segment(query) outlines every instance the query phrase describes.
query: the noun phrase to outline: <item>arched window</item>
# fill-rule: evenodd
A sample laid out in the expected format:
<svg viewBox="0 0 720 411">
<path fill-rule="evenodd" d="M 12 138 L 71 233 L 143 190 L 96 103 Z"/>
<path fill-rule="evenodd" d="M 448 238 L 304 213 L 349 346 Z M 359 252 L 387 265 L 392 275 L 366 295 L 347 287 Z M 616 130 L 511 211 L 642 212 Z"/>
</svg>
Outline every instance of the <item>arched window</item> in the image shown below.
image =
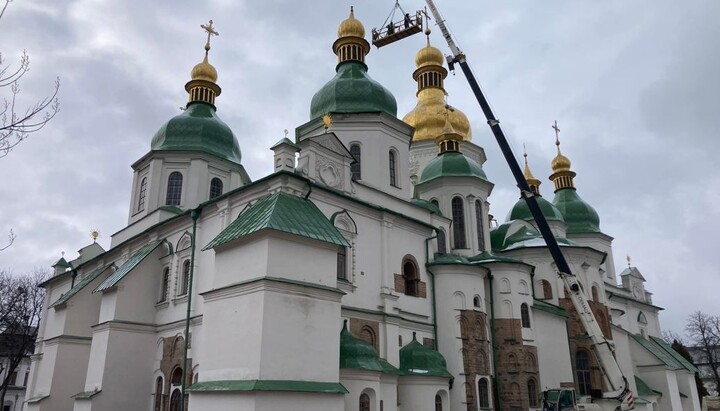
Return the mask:
<svg viewBox="0 0 720 411">
<path fill-rule="evenodd" d="M 145 202 L 147 185 L 147 177 L 143 177 L 141 181 L 138 196 L 138 200 L 137 211 L 143 211 L 145 206 Z"/>
<path fill-rule="evenodd" d="M 432 199 L 430 202 L 430 203 L 439 208 L 439 203 L 437 199 Z"/>
<path fill-rule="evenodd" d="M 352 180 L 361 180 L 361 148 L 359 144 L 351 144 L 349 151 L 355 162 L 351 164 L 351 172 Z"/>
<path fill-rule="evenodd" d="M 580 395 L 589 395 L 591 390 L 591 383 L 590 360 L 588 352 L 583 350 L 578 350 L 576 353 L 575 364 L 576 362 L 576 370 L 579 392 Z"/>
<path fill-rule="evenodd" d="M 530 378 L 527 383 L 527 391 L 529 403 L 529 407 L 539 407 L 539 399 L 537 389 L 537 385 L 534 379 Z"/>
<path fill-rule="evenodd" d="M 189 259 L 187 259 L 183 262 L 182 269 L 180 287 L 178 295 L 184 295 L 188 293 L 189 280 L 190 276 L 191 263 Z"/>
<path fill-rule="evenodd" d="M 210 185 L 210 192 L 209 199 L 211 200 L 222 195 L 223 193 L 223 183 L 221 179 L 216 177 L 211 180 Z"/>
<path fill-rule="evenodd" d="M 595 302 L 599 302 L 598 287 L 593 285 L 591 289 L 592 299 Z"/>
<path fill-rule="evenodd" d="M 177 367 L 172 371 L 171 376 L 171 385 L 176 386 L 177 386 L 181 385 L 182 377 L 182 369 L 181 367 Z"/>
<path fill-rule="evenodd" d="M 169 267 L 164 267 L 162 273 L 160 294 L 158 302 L 164 302 L 166 301 L 168 297 L 169 275 Z"/>
<path fill-rule="evenodd" d="M 156 380 L 155 394 L 154 403 L 154 411 L 160 411 L 162 410 L 163 396 L 163 378 L 159 376 Z"/>
<path fill-rule="evenodd" d="M 365 325 L 361 330 L 358 336 L 360 339 L 366 342 L 378 351 L 378 343 L 375 331 L 372 327 Z"/>
<path fill-rule="evenodd" d="M 436 394 L 435 399 L 435 411 L 442 411 L 443 407 L 442 406 L 442 399 L 440 395 L 438 394 Z"/>
<path fill-rule="evenodd" d="M 390 185 L 393 186 L 397 187 L 398 186 L 397 181 L 397 167 L 396 154 L 393 150 L 389 150 L 389 167 Z"/>
<path fill-rule="evenodd" d="M 489 392 L 488 379 L 483 378 L 478 381 L 478 390 L 479 408 L 489 408 L 490 406 Z"/>
<path fill-rule="evenodd" d="M 406 259 L 404 262 L 402 267 L 403 271 L 403 275 L 405 283 L 405 294 L 411 296 L 419 296 L 419 278 L 416 266 L 412 260 Z"/>
<path fill-rule="evenodd" d="M 520 308 L 521 314 L 521 319 L 522 327 L 525 328 L 529 328 L 531 327 L 529 311 L 528 305 L 526 303 L 522 303 Z"/>
<path fill-rule="evenodd" d="M 639 324 L 644 326 L 648 324 L 648 321 L 644 313 L 642 312 L 641 311 L 638 315 L 638 316 L 637 320 Z"/>
<path fill-rule="evenodd" d="M 170 174 L 168 178 L 167 192 L 166 201 L 166 205 L 181 205 L 181 200 L 183 179 L 183 175 L 179 172 L 175 171 Z"/>
<path fill-rule="evenodd" d="M 480 297 L 478 296 L 474 296 L 473 301 L 473 306 L 476 308 L 480 308 Z"/>
<path fill-rule="evenodd" d="M 476 200 L 475 202 L 476 224 L 478 240 L 478 250 L 482 252 L 485 248 L 484 239 L 484 222 L 482 208 L 482 200 Z"/>
<path fill-rule="evenodd" d="M 170 400 L 170 404 L 169 411 L 180 411 L 181 392 L 180 389 L 176 388 L 172 393 Z"/>
<path fill-rule="evenodd" d="M 452 216 L 454 249 L 462 249 L 466 248 L 465 223 L 463 200 L 461 197 L 454 197 L 451 202 Z"/>
<path fill-rule="evenodd" d="M 346 247 L 339 245 L 337 255 L 337 279 L 347 280 L 347 258 Z"/>
<path fill-rule="evenodd" d="M 553 297 L 552 287 L 549 281 L 543 279 L 542 281 L 541 279 L 541 284 L 543 292 L 543 295 L 544 299 L 552 299 Z"/>
<path fill-rule="evenodd" d="M 370 398 L 368 394 L 364 393 L 362 393 L 359 398 L 359 411 L 370 411 Z"/>
<path fill-rule="evenodd" d="M 438 254 L 442 255 L 447 253 L 446 244 L 446 237 L 444 231 L 440 230 L 437 231 L 437 236 Z"/>
</svg>

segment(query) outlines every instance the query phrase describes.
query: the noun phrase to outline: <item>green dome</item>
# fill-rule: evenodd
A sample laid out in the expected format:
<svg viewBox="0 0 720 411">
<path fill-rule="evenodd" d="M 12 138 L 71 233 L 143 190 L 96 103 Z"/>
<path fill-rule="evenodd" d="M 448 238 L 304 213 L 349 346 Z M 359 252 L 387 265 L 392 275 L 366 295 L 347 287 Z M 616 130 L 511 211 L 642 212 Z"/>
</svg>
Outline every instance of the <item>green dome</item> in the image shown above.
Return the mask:
<svg viewBox="0 0 720 411">
<path fill-rule="evenodd" d="M 314 95 L 311 102 L 310 118 L 315 119 L 327 113 L 353 113 L 384 112 L 393 116 L 397 117 L 397 104 L 393 95 L 379 83 L 368 76 L 366 66 L 358 61 L 345 61 L 336 67 L 337 74 Z"/>
<path fill-rule="evenodd" d="M 422 184 L 441 177 L 473 177 L 482 179 L 487 181 L 487 177 L 480 164 L 459 152 L 446 152 L 439 155 L 428 163 L 422 172 L 418 184 Z"/>
<path fill-rule="evenodd" d="M 553 203 L 562 214 L 567 225 L 567 234 L 590 233 L 597 233 L 601 232 L 600 228 L 599 217 L 596 211 L 578 195 L 575 188 L 564 188 L 557 191 L 554 198 Z"/>
<path fill-rule="evenodd" d="M 372 371 L 394 371 L 394 367 L 382 361 L 373 347 L 364 341 L 354 337 L 350 334 L 347 328 L 347 320 L 345 320 L 340 336 L 340 352 L 339 367 L 342 369 L 358 369 Z M 388 366 L 393 370 L 388 370 Z"/>
<path fill-rule="evenodd" d="M 437 351 L 426 347 L 417 341 L 415 334 L 413 332 L 413 341 L 400 349 L 400 371 L 407 375 L 420 375 L 453 378 L 447 369 L 447 363 L 443 356 Z"/>
<path fill-rule="evenodd" d="M 217 115 L 214 107 L 205 103 L 199 102 L 189 104 L 186 110 L 181 114 L 174 117 L 161 127 L 152 139 L 151 150 L 156 151 L 198 151 L 213 155 L 230 161 L 239 164 L 241 163 L 241 155 L 238 142 L 232 131 Z"/>
<path fill-rule="evenodd" d="M 538 238 L 541 238 L 540 233 L 533 228 L 524 223 L 509 221 L 502 224 L 496 228 L 490 231 L 491 244 L 492 250 L 503 250 L 515 244 Z"/>
<path fill-rule="evenodd" d="M 520 198 L 513 207 L 506 218 L 506 221 L 521 220 L 531 222 L 535 221 L 526 202 L 523 198 Z M 543 215 L 548 221 L 564 221 L 563 215 L 560 212 L 554 205 L 540 196 L 535 197 Z"/>
</svg>

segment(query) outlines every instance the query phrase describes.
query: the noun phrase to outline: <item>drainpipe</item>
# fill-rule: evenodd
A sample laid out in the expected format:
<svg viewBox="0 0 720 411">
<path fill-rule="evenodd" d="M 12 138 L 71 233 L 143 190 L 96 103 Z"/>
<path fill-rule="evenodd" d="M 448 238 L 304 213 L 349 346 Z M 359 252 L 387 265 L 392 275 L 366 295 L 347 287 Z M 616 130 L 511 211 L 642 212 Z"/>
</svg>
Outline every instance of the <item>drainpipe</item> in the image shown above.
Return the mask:
<svg viewBox="0 0 720 411">
<path fill-rule="evenodd" d="M 535 267 L 533 266 L 530 273 L 531 281 L 531 289 L 533 301 L 536 297 L 535 284 L 534 280 L 535 274 Z"/>
<path fill-rule="evenodd" d="M 498 405 L 496 409 L 501 410 L 501 396 L 500 398 L 501 390 L 498 382 L 497 373 L 499 362 L 497 355 L 497 351 L 495 327 L 495 316 L 493 282 L 494 278 L 488 267 L 488 276 L 490 301 L 491 331 L 491 347 L 493 359 L 493 387 L 495 403 Z"/>
<path fill-rule="evenodd" d="M 435 348 L 439 353 L 439 344 L 437 334 L 437 317 L 436 300 L 435 281 L 435 277 L 434 273 L 430 270 L 429 251 L 429 242 L 433 239 L 437 238 L 437 233 L 435 235 L 430 237 L 426 238 L 425 243 L 425 262 L 426 270 L 430 276 L 431 284 L 431 300 L 433 316 L 433 337 L 435 341 Z M 436 228 L 435 231 L 437 232 Z"/>
<path fill-rule="evenodd" d="M 195 260 L 197 221 L 201 213 L 202 207 L 199 207 L 191 210 L 192 227 L 191 250 L 191 260 L 189 277 L 188 282 L 188 290 L 187 311 L 185 320 L 183 361 L 182 370 L 180 411 L 184 411 L 186 396 L 185 398 L 187 370 L 188 351 L 189 341 L 189 331 L 191 315 L 191 307 L 193 291 L 193 284 Z"/>
</svg>

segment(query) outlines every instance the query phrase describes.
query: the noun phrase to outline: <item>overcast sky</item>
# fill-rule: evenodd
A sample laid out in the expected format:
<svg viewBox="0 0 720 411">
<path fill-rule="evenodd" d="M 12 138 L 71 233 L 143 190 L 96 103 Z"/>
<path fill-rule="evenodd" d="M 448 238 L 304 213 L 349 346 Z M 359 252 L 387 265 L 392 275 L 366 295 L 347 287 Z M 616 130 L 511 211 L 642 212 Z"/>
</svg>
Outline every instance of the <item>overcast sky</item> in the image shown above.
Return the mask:
<svg viewBox="0 0 720 411">
<path fill-rule="evenodd" d="M 614 237 L 615 266 L 620 273 L 628 253 L 645 277 L 655 303 L 666 308 L 662 317 L 665 328 L 681 332 L 687 315 L 697 309 L 720 315 L 720 276 L 716 261 L 720 193 L 719 152 L 720 1 L 637 1 L 436 1 L 485 91 L 519 159 L 525 142 L 534 175 L 544 180 L 540 192 L 552 200 L 549 164 L 555 152 L 552 122 L 558 120 L 563 153 L 571 159 L 578 193 L 600 213 L 602 231 Z M 245 166 L 253 180 L 272 172 L 271 145 L 308 119 L 310 98 L 334 73 L 336 59 L 331 50 L 339 22 L 347 17 L 351 3 L 368 31 L 384 22 L 394 4 L 393 0 L 257 1 L 216 0 L 208 1 L 14 0 L 0 23 L 0 50 L 7 63 L 14 64 L 24 48 L 31 55 L 31 70 L 22 81 L 22 97 L 26 105 L 50 93 L 55 76 L 61 77 L 61 111 L 52 123 L 0 160 L 0 241 L 11 228 L 18 235 L 14 246 L 0 253 L 0 267 L 17 273 L 51 265 L 65 251 L 68 259 L 77 257 L 76 250 L 90 243 L 90 230 L 101 231 L 100 244 L 108 248 L 111 234 L 126 225 L 132 174 L 130 165 L 149 150 L 151 138 L 163 123 L 179 113 L 187 98 L 184 87 L 192 67 L 202 59 L 205 38 L 200 25 L 213 18 L 219 37 L 213 39 L 210 61 L 218 69 L 222 95 L 217 99 L 218 113 L 238 136 Z M 461 72 L 445 81 L 450 103 L 467 113 L 473 127 L 474 143 L 484 147 L 488 158 L 484 168 L 496 187 L 490 199 L 492 212 L 501 222 L 518 196 L 512 177 Z M 414 55 L 425 43 L 420 34 L 378 50 L 374 47 L 367 59 L 370 75 L 395 93 L 401 118 L 415 105 Z M 425 3 L 417 0 L 401 2 L 406 11 L 419 10 Z M 432 44 L 447 50 L 438 29 L 433 25 Z"/>
</svg>

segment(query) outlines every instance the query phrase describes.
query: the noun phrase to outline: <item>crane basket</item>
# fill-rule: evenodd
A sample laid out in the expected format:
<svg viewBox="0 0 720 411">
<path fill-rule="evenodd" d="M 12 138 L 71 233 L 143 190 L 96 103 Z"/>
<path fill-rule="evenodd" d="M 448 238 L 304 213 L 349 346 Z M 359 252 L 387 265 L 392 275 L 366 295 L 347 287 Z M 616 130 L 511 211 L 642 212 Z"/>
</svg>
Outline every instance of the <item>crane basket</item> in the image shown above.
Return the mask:
<svg viewBox="0 0 720 411">
<path fill-rule="evenodd" d="M 413 15 L 405 12 L 400 5 L 398 0 L 395 3 L 388 17 L 380 27 L 372 29 L 372 44 L 379 48 L 417 33 L 423 32 L 423 16 L 422 11 L 418 11 Z M 403 17 L 395 23 L 394 17 L 397 10 L 401 11 Z"/>
</svg>

